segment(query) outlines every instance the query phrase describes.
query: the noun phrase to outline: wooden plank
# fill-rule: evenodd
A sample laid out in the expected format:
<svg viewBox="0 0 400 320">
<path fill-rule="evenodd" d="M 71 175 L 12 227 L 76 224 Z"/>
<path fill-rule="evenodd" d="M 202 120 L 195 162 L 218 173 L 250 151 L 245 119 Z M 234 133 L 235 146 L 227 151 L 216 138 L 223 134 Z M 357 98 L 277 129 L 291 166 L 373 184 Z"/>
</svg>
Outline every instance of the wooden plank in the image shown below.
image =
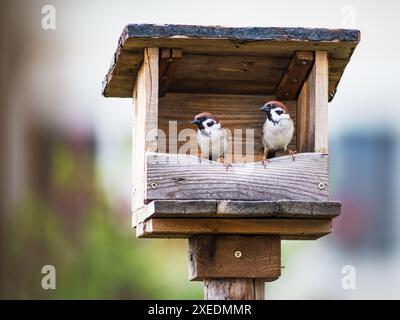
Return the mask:
<svg viewBox="0 0 400 320">
<path fill-rule="evenodd" d="M 224 201 L 208 200 L 156 200 L 149 203 L 144 209 L 140 210 L 136 213 L 138 222 L 142 222 L 151 218 L 243 218 L 283 218 L 306 219 L 322 218 L 331 219 L 337 217 L 341 211 L 341 203 L 334 201 L 324 201 L 320 202 L 304 201 L 242 201 L 228 200 Z"/>
<path fill-rule="evenodd" d="M 167 199 L 188 200 L 267 200 L 271 201 L 286 200 L 328 201 L 328 156 L 315 153 L 308 153 L 298 154 L 294 162 L 290 156 L 285 156 L 272 159 L 265 168 L 260 162 L 250 163 L 233 163 L 228 171 L 222 163 L 202 159 L 200 162 L 197 156 L 154 153 L 149 153 L 147 159 L 148 163 L 147 178 L 147 201 Z M 324 188 L 319 188 L 322 183 Z"/>
<path fill-rule="evenodd" d="M 207 300 L 265 300 L 265 287 L 264 280 L 260 279 L 208 279 L 204 281 L 204 299 Z M 244 314 L 251 314 L 243 310 Z"/>
<path fill-rule="evenodd" d="M 159 70 L 159 84 L 162 81 L 168 67 L 171 57 L 171 50 L 168 48 L 164 48 L 160 50 Z"/>
<path fill-rule="evenodd" d="M 300 152 L 317 152 L 328 153 L 328 63 L 328 55 L 326 51 L 317 51 L 315 54 L 315 62 L 307 81 L 304 84 L 298 98 L 297 105 L 297 150 Z"/>
<path fill-rule="evenodd" d="M 310 75 L 310 111 L 315 110 L 315 133 L 314 151 L 317 152 L 328 153 L 328 71 L 329 65 L 328 56 L 328 52 L 324 51 L 316 51 L 315 56 L 315 63 Z"/>
<path fill-rule="evenodd" d="M 303 84 L 306 80 L 309 73 L 313 65 L 314 57 L 314 51 L 296 51 L 289 64 L 286 71 L 279 84 L 276 90 L 275 94 L 278 100 L 279 99 L 289 100 L 297 98 L 299 92 Z"/>
<path fill-rule="evenodd" d="M 129 97 L 133 89 L 133 82 L 123 86 L 114 85 L 116 78 L 112 76 L 114 71 L 118 70 L 121 58 L 128 52 L 143 54 L 143 47 L 181 48 L 185 51 L 185 55 L 211 55 L 232 56 L 236 55 L 249 56 L 268 56 L 280 58 L 290 58 L 296 51 L 319 50 L 328 50 L 334 68 L 330 74 L 329 89 L 331 100 L 347 64 L 360 38 L 360 32 L 356 30 L 338 30 L 290 28 L 216 28 L 212 31 L 206 27 L 196 26 L 169 26 L 138 25 L 127 27 L 121 36 L 118 48 L 109 71 L 103 84 L 103 95 L 111 97 Z M 189 36 L 182 36 L 181 32 L 189 34 L 195 30 L 205 33 L 203 38 L 198 34 L 193 34 Z M 138 70 L 129 68 L 126 74 L 134 78 Z M 208 32 L 220 34 L 216 38 L 205 36 Z M 247 94 L 254 94 L 249 90 L 250 86 L 247 86 Z M 172 84 L 175 90 L 180 87 L 176 84 Z M 278 84 L 279 79 L 272 89 L 274 90 Z M 239 85 L 234 89 L 240 89 Z M 266 92 L 258 91 L 258 94 Z M 176 36 L 171 34 L 177 32 Z M 190 90 L 190 86 L 185 89 Z"/>
<path fill-rule="evenodd" d="M 332 228 L 332 224 L 331 219 L 215 219 L 211 218 L 191 219 L 151 219 L 144 221 L 140 227 L 135 231 L 138 238 L 183 238 L 195 235 L 225 234 L 230 235 L 279 235 L 283 240 L 288 239 L 315 239 L 330 233 Z"/>
<path fill-rule="evenodd" d="M 152 152 L 156 151 L 157 147 L 158 108 L 158 70 L 159 48 L 149 48 L 144 50 L 144 62 L 138 74 L 138 78 L 136 84 L 133 95 L 134 105 L 133 147 L 132 150 L 133 167 L 132 174 L 133 187 L 132 210 L 134 211 L 144 206 L 144 202 L 146 195 L 147 176 L 146 171 L 147 164 L 146 157 L 146 151 Z"/>
<path fill-rule="evenodd" d="M 165 146 L 166 152 L 175 153 L 180 150 L 180 148 L 188 143 L 192 150 L 197 149 L 197 129 L 190 124 L 196 114 L 206 111 L 210 112 L 218 116 L 224 127 L 234 133 L 235 128 L 242 131 L 242 142 L 237 147 L 242 147 L 243 155 L 246 149 L 246 129 L 254 130 L 254 160 L 251 151 L 248 157 L 231 158 L 230 161 L 234 162 L 253 161 L 261 161 L 263 156 L 262 131 L 263 124 L 265 120 L 265 113 L 259 111 L 259 107 L 267 101 L 274 99 L 274 96 L 258 95 L 240 95 L 242 96 L 220 94 L 216 95 L 210 94 L 176 94 L 170 93 L 166 96 L 159 99 L 159 128 L 166 134 L 165 139 L 159 139 L 159 146 Z M 288 108 L 292 118 L 296 124 L 296 101 L 284 101 Z M 296 133 L 288 147 L 294 150 L 296 149 Z M 176 120 L 177 128 L 177 133 L 170 129 L 170 123 L 174 123 Z M 178 139 L 172 135 L 177 135 L 184 130 L 185 136 Z M 277 153 L 280 155 L 288 153 Z"/>
<path fill-rule="evenodd" d="M 310 128 L 310 123 L 311 117 L 309 109 L 309 98 L 310 94 L 309 92 L 310 88 L 308 80 L 303 85 L 298 97 L 297 105 L 297 109 L 296 116 L 297 114 L 296 130 L 297 152 L 301 153 L 304 152 L 313 152 L 314 148 L 313 142 L 308 139 L 313 136 L 314 128 Z M 312 133 L 309 135 L 308 133 Z"/>
<path fill-rule="evenodd" d="M 209 26 L 189 25 L 179 25 L 169 24 L 165 25 L 145 24 L 130 24 L 125 27 L 123 34 L 125 39 L 148 38 L 146 39 L 169 38 L 171 37 L 176 38 L 192 38 L 197 39 L 201 38 L 208 39 L 228 39 L 242 41 L 248 41 L 252 40 L 257 41 L 267 40 L 274 41 L 318 41 L 338 43 L 339 42 L 358 42 L 360 38 L 360 33 L 358 30 L 344 29 L 306 28 L 258 27 L 246 27 L 242 28 L 234 27 Z"/>
<path fill-rule="evenodd" d="M 280 236 L 218 236 L 194 236 L 189 238 L 189 281 L 197 280 L 227 278 L 253 278 L 264 279 L 264 281 L 273 281 L 280 277 L 280 259 L 281 255 L 280 244 Z"/>
<path fill-rule="evenodd" d="M 182 51 L 183 50 L 174 48 L 175 49 L 171 49 L 171 53 L 170 58 L 168 61 L 168 64 L 165 71 L 163 73 L 161 77 L 161 79 L 159 91 L 159 96 L 163 97 L 166 93 L 180 64 L 180 63 L 182 56 Z"/>
<path fill-rule="evenodd" d="M 216 94 L 250 95 L 272 95 L 275 91 L 277 82 L 273 79 L 259 80 L 238 80 L 220 79 L 222 80 L 214 79 L 209 80 L 203 79 L 193 79 L 193 80 L 174 82 L 170 88 L 170 92 L 177 93 L 193 93 Z"/>
</svg>

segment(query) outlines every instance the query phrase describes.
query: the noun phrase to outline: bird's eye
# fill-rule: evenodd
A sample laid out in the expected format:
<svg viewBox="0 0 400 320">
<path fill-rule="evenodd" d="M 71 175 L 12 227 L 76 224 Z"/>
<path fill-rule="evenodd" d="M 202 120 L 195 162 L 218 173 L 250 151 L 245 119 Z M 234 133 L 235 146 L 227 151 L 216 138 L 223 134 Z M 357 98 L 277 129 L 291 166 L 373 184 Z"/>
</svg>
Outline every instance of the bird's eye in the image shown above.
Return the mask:
<svg viewBox="0 0 400 320">
<path fill-rule="evenodd" d="M 209 127 L 213 126 L 214 122 L 212 121 L 210 122 L 208 122 L 207 125 Z"/>
<path fill-rule="evenodd" d="M 280 115 L 284 113 L 284 111 L 282 110 L 277 110 L 274 112 L 278 115 Z"/>
</svg>

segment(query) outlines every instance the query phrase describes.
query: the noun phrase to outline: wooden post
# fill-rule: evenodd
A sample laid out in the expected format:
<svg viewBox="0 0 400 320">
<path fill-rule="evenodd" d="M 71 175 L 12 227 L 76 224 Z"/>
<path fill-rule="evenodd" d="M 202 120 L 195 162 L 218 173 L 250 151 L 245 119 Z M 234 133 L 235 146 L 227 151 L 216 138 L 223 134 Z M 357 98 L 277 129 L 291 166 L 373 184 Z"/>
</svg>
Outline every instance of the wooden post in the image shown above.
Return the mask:
<svg viewBox="0 0 400 320">
<path fill-rule="evenodd" d="M 297 146 L 298 152 L 317 152 L 328 153 L 328 51 L 315 51 L 315 62 L 307 81 L 304 84 L 298 98 L 297 111 Z"/>
<path fill-rule="evenodd" d="M 133 198 L 132 208 L 134 212 L 144 206 L 144 202 L 146 195 L 147 176 L 146 173 L 146 152 L 155 152 L 157 148 L 158 109 L 158 79 L 159 57 L 159 48 L 146 48 L 144 51 L 144 59 L 143 64 L 139 71 L 133 93 L 134 109 L 133 142 L 132 156 L 133 162 L 132 178 L 133 184 Z"/>
<path fill-rule="evenodd" d="M 204 280 L 204 299 L 207 300 L 265 300 L 265 285 L 264 280 L 260 279 L 237 278 L 235 279 L 210 279 Z"/>
<path fill-rule="evenodd" d="M 210 236 L 205 236 L 202 235 L 189 238 L 189 276 L 190 280 L 204 280 L 204 298 L 207 300 L 264 300 L 264 282 L 276 280 L 280 275 L 280 236 L 274 236 L 270 235 L 258 236 L 222 235 Z"/>
</svg>

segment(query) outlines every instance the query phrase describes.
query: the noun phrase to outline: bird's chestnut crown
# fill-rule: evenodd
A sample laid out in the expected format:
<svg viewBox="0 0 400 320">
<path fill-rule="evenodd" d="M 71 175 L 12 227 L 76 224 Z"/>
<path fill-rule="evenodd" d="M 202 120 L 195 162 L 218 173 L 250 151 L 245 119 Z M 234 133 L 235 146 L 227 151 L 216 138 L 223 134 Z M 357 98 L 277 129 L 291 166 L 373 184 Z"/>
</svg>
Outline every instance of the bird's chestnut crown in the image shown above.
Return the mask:
<svg viewBox="0 0 400 320">
<path fill-rule="evenodd" d="M 197 125 L 200 130 L 202 130 L 206 128 L 207 127 L 211 127 L 218 123 L 219 123 L 219 119 L 215 116 L 212 114 L 208 112 L 204 112 L 197 115 L 196 115 L 193 121 L 191 121 L 192 124 Z"/>
<path fill-rule="evenodd" d="M 270 101 L 261 106 L 260 111 L 266 112 L 268 120 L 272 121 L 274 124 L 279 122 L 281 120 L 290 118 L 287 107 L 282 102 L 278 101 Z"/>
</svg>

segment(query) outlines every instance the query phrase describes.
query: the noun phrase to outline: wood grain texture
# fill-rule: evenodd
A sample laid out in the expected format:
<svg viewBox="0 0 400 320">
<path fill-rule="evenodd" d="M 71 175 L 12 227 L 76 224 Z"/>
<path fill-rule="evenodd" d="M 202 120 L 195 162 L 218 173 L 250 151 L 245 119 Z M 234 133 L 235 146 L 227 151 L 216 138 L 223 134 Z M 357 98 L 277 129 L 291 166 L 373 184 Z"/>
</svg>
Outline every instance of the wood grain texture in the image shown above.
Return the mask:
<svg viewBox="0 0 400 320">
<path fill-rule="evenodd" d="M 298 152 L 319 152 L 328 153 L 328 67 L 329 63 L 328 58 L 328 53 L 325 51 L 317 51 L 315 54 L 315 61 L 313 67 L 307 80 L 304 84 L 299 95 L 297 103 L 297 124 L 296 128 L 297 148 Z"/>
<path fill-rule="evenodd" d="M 290 62 L 288 67 L 277 88 L 275 94 L 278 99 L 296 99 L 301 88 L 303 84 L 306 80 L 309 73 L 313 65 L 314 59 L 314 51 L 296 51 Z"/>
<path fill-rule="evenodd" d="M 207 300 L 265 300 L 265 287 L 264 280 L 256 279 L 208 279 L 204 281 L 204 299 Z"/>
<path fill-rule="evenodd" d="M 266 281 L 273 281 L 280 277 L 280 259 L 281 253 L 279 236 L 194 236 L 189 238 L 189 280 L 197 280 L 227 278 L 257 278 Z"/>
<path fill-rule="evenodd" d="M 189 38 L 222 39 L 228 39 L 245 41 L 248 40 L 255 40 L 259 41 L 263 40 L 286 41 L 303 41 L 346 42 L 359 42 L 360 33 L 358 30 L 340 29 L 308 28 L 289 28 L 267 27 L 246 27 L 242 28 L 234 27 L 209 26 L 189 25 L 180 25 L 168 24 L 164 25 L 146 24 L 128 24 L 124 30 L 124 34 L 125 39 L 130 38 L 166 38 L 179 36 Z"/>
<path fill-rule="evenodd" d="M 159 67 L 159 84 L 162 81 L 168 67 L 171 57 L 171 49 L 167 48 L 162 48 L 161 50 L 160 48 Z"/>
<path fill-rule="evenodd" d="M 165 137 L 159 139 L 159 150 L 165 150 L 165 152 L 176 153 L 183 147 L 193 150 L 192 154 L 197 154 L 197 128 L 190 124 L 196 114 L 206 111 L 210 112 L 218 116 L 224 128 L 229 129 L 234 140 L 238 144 L 232 145 L 228 157 L 230 162 L 260 161 L 263 155 L 262 132 L 262 127 L 265 120 L 265 113 L 259 111 L 259 107 L 269 100 L 273 100 L 274 96 L 241 95 L 189 94 L 174 94 L 170 93 L 164 97 L 159 99 L 159 117 L 158 121 L 160 130 L 165 133 Z M 246 129 L 253 130 L 254 134 L 254 147 L 246 153 Z M 283 101 L 288 107 L 290 114 L 296 125 L 296 101 Z M 296 135 L 295 133 L 292 141 L 289 145 L 290 149 L 296 150 Z M 232 157 L 231 152 L 238 150 L 239 158 Z M 174 131 L 172 126 L 176 121 L 177 131 Z M 250 157 L 242 157 L 239 155 L 248 153 Z M 235 130 L 239 130 L 240 135 L 234 136 Z M 287 154 L 282 152 L 277 155 Z M 254 160 L 251 158 L 254 154 Z"/>
<path fill-rule="evenodd" d="M 272 159 L 264 169 L 260 162 L 252 163 L 233 163 L 229 170 L 221 163 L 205 160 L 194 156 L 153 153 L 147 153 L 148 166 L 147 177 L 147 203 L 153 200 L 172 199 L 182 200 L 186 199 L 195 200 L 267 200 L 271 201 L 288 200 L 328 201 L 328 159 L 327 155 L 312 153 L 297 154 L 295 162 L 289 155 Z M 320 183 L 324 183 L 324 189 L 319 189 Z"/>
<path fill-rule="evenodd" d="M 332 99 L 345 68 L 356 46 L 360 40 L 360 32 L 356 30 L 340 30 L 293 28 L 229 28 L 196 26 L 158 25 L 129 25 L 124 30 L 119 41 L 117 50 L 108 73 L 103 83 L 103 95 L 109 97 L 129 97 L 133 89 L 134 84 L 117 77 L 116 70 L 121 70 L 127 78 L 135 78 L 139 68 L 133 63 L 122 63 L 124 57 L 129 51 L 129 55 L 137 55 L 137 60 L 143 59 L 143 49 L 147 47 L 182 48 L 186 55 L 219 55 L 265 56 L 290 59 L 296 51 L 319 50 L 325 50 L 329 52 L 333 68 L 330 73 L 329 85 L 330 99 Z M 247 86 L 246 93 L 251 93 L 251 87 Z M 210 86 L 202 89 L 203 91 L 215 86 Z M 280 77 L 274 87 L 274 90 L 279 83 Z M 189 90 L 189 87 L 183 87 L 182 90 Z M 174 84 L 176 91 L 179 86 Z M 235 89 L 240 89 L 238 84 Z M 215 82 L 216 88 L 219 83 Z M 199 83 L 204 84 L 204 80 Z M 197 89 L 201 88 L 200 84 Z"/>
<path fill-rule="evenodd" d="M 182 57 L 182 50 L 178 48 L 175 48 L 170 50 L 171 52 L 167 65 L 160 76 L 159 92 L 159 96 L 162 97 L 166 94 L 178 68 L 180 64 Z M 160 59 L 160 65 L 164 68 L 165 59 Z"/>
<path fill-rule="evenodd" d="M 286 57 L 256 56 L 232 56 L 210 55 L 185 55 L 171 85 L 170 92 L 205 93 L 232 94 L 258 94 L 265 95 L 274 93 L 277 84 L 284 74 L 289 61 Z"/>
<path fill-rule="evenodd" d="M 145 158 L 145 151 L 156 151 L 157 147 L 158 106 L 158 72 L 159 48 L 147 48 L 144 54 L 144 62 L 138 74 L 138 78 L 136 84 L 133 94 L 134 108 L 133 144 L 132 164 L 133 168 L 132 172 L 133 190 L 132 210 L 134 211 L 144 206 L 144 200 L 146 197 L 147 176 L 146 171 L 147 162 Z"/>
<path fill-rule="evenodd" d="M 338 216 L 341 211 L 341 203 L 334 201 L 318 201 L 314 202 L 310 201 L 244 201 L 224 200 L 220 201 L 214 200 L 155 200 L 150 203 L 144 208 L 134 213 L 138 222 L 142 222 L 151 218 L 244 218 L 283 218 L 306 219 L 323 218 L 332 219 Z"/>
<path fill-rule="evenodd" d="M 332 224 L 331 219 L 226 219 L 204 218 L 182 219 L 165 218 L 161 219 L 150 219 L 138 224 L 136 231 L 137 238 L 186 238 L 195 235 L 208 235 L 213 234 L 224 235 L 279 235 L 283 240 L 304 239 L 302 240 L 316 239 L 330 233 L 332 229 Z"/>
<path fill-rule="evenodd" d="M 310 87 L 310 113 L 314 110 L 315 116 L 314 132 L 315 136 L 314 141 L 314 152 L 328 152 L 328 69 L 329 63 L 327 51 L 316 51 L 315 56 L 315 63 L 310 75 L 309 83 Z"/>
<path fill-rule="evenodd" d="M 298 98 L 297 105 L 297 111 L 296 113 L 297 117 L 296 130 L 297 152 L 313 152 L 314 148 L 314 127 L 310 124 L 314 125 L 314 120 L 315 114 L 310 114 L 310 87 L 308 79 L 303 85 Z"/>
</svg>

